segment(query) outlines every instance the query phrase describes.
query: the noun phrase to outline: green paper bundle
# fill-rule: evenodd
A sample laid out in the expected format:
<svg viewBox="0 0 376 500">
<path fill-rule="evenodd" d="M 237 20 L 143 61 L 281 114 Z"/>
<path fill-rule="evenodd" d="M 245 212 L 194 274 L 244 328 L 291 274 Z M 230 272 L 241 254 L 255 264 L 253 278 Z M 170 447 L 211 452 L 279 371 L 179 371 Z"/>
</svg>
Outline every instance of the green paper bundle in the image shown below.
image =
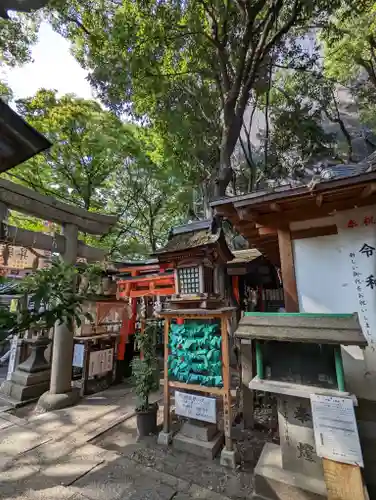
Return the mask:
<svg viewBox="0 0 376 500">
<path fill-rule="evenodd" d="M 169 378 L 186 383 L 195 384 L 211 387 L 223 387 L 221 352 L 221 337 L 219 325 L 215 323 L 208 324 L 191 321 L 185 321 L 183 325 L 172 324 L 170 330 L 170 354 L 168 360 L 168 366 Z"/>
</svg>

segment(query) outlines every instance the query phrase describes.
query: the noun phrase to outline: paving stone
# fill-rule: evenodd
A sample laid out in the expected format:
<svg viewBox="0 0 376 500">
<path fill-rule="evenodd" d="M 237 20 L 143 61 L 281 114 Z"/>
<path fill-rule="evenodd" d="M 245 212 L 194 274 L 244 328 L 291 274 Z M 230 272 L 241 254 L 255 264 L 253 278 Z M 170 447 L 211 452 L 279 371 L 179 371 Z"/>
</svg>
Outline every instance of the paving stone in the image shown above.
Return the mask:
<svg viewBox="0 0 376 500">
<path fill-rule="evenodd" d="M 226 497 L 218 493 L 199 486 L 195 484 L 192 484 L 188 492 L 192 499 L 218 500 L 230 500 Z"/>
<path fill-rule="evenodd" d="M 1 416 L 0 421 L 0 430 L 5 429 L 15 424 L 13 424 L 13 423 L 8 420 L 4 419 Z"/>
<path fill-rule="evenodd" d="M 149 477 L 166 484 L 173 488 L 179 492 L 188 492 L 191 485 L 189 482 L 177 477 L 154 469 L 150 467 L 144 467 L 139 465 L 137 466 L 142 468 L 143 473 Z"/>
<path fill-rule="evenodd" d="M 97 460 L 98 464 L 104 461 L 112 461 L 117 459 L 121 456 L 115 452 L 106 450 L 90 444 L 85 444 L 82 446 L 78 446 L 70 442 L 66 443 L 54 442 L 47 442 L 25 453 L 17 459 L 19 463 L 32 465 L 38 467 L 43 468 L 62 462 L 68 462 L 71 460 L 77 461 L 84 460 L 93 461 Z"/>
<path fill-rule="evenodd" d="M 17 466 L 2 472 L 1 474 L 0 487 L 0 499 L 9 500 L 14 498 L 17 499 L 22 498 L 26 494 L 30 495 L 32 491 L 36 492 L 45 490 L 49 488 L 53 488 L 56 484 L 53 480 L 42 475 L 37 468 L 29 466 Z"/>
<path fill-rule="evenodd" d="M 34 431 L 23 427 L 16 426 L 12 426 L 0 431 L 0 455 L 4 455 L 12 457 L 32 449 L 50 440 L 50 437 L 46 436 L 43 437 L 38 433 Z"/>
<path fill-rule="evenodd" d="M 25 427 L 29 427 L 29 423 L 26 419 L 18 417 L 9 413 L 5 412 L 6 413 L 1 413 L 1 418 L 10 422 L 17 425 Z"/>
<path fill-rule="evenodd" d="M 152 479 L 143 473 L 142 469 L 136 464 L 126 458 L 122 458 L 117 461 L 107 464 L 100 465 L 84 476 L 76 481 L 72 486 L 79 493 L 92 500 L 116 500 L 122 498 L 132 499 L 169 500 L 175 494 L 176 490 L 167 485 Z"/>
<path fill-rule="evenodd" d="M 13 496 L 8 499 L 11 500 L 72 500 L 87 500 L 83 497 L 79 498 L 78 496 L 74 499 L 74 493 L 72 497 L 72 490 L 70 490 L 61 486 L 55 486 L 57 487 L 45 488 L 38 490 L 28 490 L 23 493 L 19 496 Z"/>
</svg>

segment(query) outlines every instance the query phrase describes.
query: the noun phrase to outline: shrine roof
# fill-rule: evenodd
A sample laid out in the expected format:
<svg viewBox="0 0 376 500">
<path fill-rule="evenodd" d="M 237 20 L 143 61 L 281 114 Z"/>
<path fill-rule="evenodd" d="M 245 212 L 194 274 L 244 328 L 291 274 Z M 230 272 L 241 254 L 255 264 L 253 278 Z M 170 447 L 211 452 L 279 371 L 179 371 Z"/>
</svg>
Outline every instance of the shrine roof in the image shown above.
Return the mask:
<svg viewBox="0 0 376 500">
<path fill-rule="evenodd" d="M 163 248 L 156 251 L 154 255 L 165 260 L 178 254 L 185 255 L 189 252 L 216 245 L 221 248 L 222 257 L 225 262 L 230 260 L 234 257 L 229 248 L 222 228 L 218 219 L 197 221 L 183 226 L 179 226 L 171 229 L 168 242 Z"/>
<path fill-rule="evenodd" d="M 323 176 L 314 176 L 309 183 L 293 187 L 289 185 L 280 186 L 272 190 L 257 191 L 238 196 L 224 198 L 212 201 L 211 205 L 216 215 L 228 219 L 241 235 L 247 239 L 250 247 L 256 248 L 274 264 L 280 265 L 277 229 L 289 227 L 292 222 L 307 221 L 314 219 L 328 218 L 328 226 L 320 229 L 327 231 L 319 235 L 331 234 L 334 226 L 330 226 L 329 218 L 336 212 L 371 205 L 376 205 L 376 171 L 372 158 L 367 160 L 367 171 L 364 173 L 362 165 L 356 172 L 351 168 L 337 166 L 341 175 L 330 176 L 328 172 Z M 292 233 L 292 238 L 308 237 Z"/>
<path fill-rule="evenodd" d="M 238 264 L 245 264 L 252 261 L 256 259 L 262 255 L 257 249 L 253 248 L 251 249 L 247 249 L 243 250 L 233 251 L 234 259 L 228 262 L 227 265 Z"/>
<path fill-rule="evenodd" d="M 357 314 L 332 314 L 298 313 L 246 313 L 246 315 L 241 319 L 235 332 L 235 336 L 242 339 L 255 339 L 272 341 L 312 343 L 323 344 L 355 345 L 364 347 L 368 345 L 362 331 Z"/>
<path fill-rule="evenodd" d="M 52 144 L 41 134 L 27 123 L 2 100 L 0 98 L 0 172 L 4 172 L 27 160 L 37 154 L 51 147 Z"/>
<path fill-rule="evenodd" d="M 216 243 L 220 237 L 221 231 L 218 231 L 218 233 L 214 234 L 209 231 L 205 230 L 201 230 L 199 231 L 191 232 L 174 235 L 170 239 L 165 246 L 165 247 L 155 252 L 156 255 L 158 255 L 186 250 L 209 245 Z"/>
</svg>

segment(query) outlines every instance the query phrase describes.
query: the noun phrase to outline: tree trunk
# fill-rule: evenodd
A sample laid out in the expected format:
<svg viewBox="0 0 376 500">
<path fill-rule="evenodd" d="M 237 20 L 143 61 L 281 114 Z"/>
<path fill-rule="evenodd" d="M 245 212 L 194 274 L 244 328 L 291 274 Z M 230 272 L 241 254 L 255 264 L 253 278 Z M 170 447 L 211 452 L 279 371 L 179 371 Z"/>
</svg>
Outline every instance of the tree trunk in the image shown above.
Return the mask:
<svg viewBox="0 0 376 500">
<path fill-rule="evenodd" d="M 222 138 L 220 150 L 220 160 L 215 181 L 214 190 L 214 198 L 224 197 L 226 193 L 226 189 L 232 178 L 231 157 L 233 153 L 239 137 L 242 124 L 242 120 L 238 120 L 234 117 L 229 126 L 224 124 L 222 132 Z"/>
</svg>

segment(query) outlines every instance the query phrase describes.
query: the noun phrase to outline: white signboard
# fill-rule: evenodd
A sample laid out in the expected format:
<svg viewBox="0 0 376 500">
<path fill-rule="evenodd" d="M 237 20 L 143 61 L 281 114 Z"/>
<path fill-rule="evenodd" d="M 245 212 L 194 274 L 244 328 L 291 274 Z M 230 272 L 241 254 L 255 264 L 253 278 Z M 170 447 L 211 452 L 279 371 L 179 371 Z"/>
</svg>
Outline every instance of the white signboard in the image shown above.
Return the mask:
<svg viewBox="0 0 376 500">
<path fill-rule="evenodd" d="M 84 345 L 82 344 L 75 344 L 74 347 L 73 357 L 72 366 L 75 367 L 83 367 L 84 365 Z"/>
<path fill-rule="evenodd" d="M 375 352 L 376 344 L 376 210 L 372 207 L 366 207 L 349 211 L 340 212 L 337 216 L 337 223 L 339 235 L 342 239 L 343 248 L 347 256 L 348 263 L 354 289 L 356 294 L 357 302 L 357 310 L 362 329 L 371 350 Z"/>
<path fill-rule="evenodd" d="M 113 366 L 113 349 L 105 349 L 107 350 L 96 351 L 90 352 L 89 367 L 89 374 L 88 372 L 89 377 L 106 373 L 112 370 Z"/>
<path fill-rule="evenodd" d="M 364 467 L 353 403 L 353 399 L 333 396 L 327 396 L 310 394 L 311 401 L 313 424 L 315 438 L 316 450 L 318 456 L 336 461 L 360 466 Z"/>
<path fill-rule="evenodd" d="M 175 413 L 182 416 L 207 422 L 216 423 L 216 399 L 193 394 L 185 393 L 179 391 L 175 391 Z"/>
</svg>

